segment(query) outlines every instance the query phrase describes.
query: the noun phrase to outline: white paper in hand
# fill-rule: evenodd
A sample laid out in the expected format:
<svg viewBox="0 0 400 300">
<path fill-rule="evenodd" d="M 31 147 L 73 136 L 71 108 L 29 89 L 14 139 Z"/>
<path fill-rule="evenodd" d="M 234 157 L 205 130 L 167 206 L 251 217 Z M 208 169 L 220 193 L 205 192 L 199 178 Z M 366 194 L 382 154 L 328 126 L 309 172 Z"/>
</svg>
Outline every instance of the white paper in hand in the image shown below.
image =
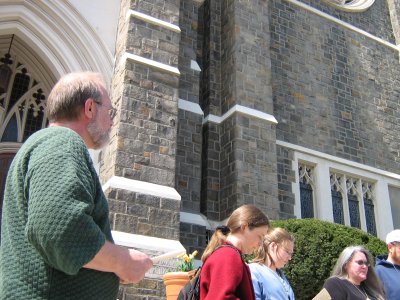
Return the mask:
<svg viewBox="0 0 400 300">
<path fill-rule="evenodd" d="M 151 258 L 154 264 L 155 263 L 166 260 L 170 259 L 175 258 L 179 255 L 187 253 L 183 250 L 174 250 L 169 252 L 168 252 L 164 254 L 157 256 Z"/>
</svg>

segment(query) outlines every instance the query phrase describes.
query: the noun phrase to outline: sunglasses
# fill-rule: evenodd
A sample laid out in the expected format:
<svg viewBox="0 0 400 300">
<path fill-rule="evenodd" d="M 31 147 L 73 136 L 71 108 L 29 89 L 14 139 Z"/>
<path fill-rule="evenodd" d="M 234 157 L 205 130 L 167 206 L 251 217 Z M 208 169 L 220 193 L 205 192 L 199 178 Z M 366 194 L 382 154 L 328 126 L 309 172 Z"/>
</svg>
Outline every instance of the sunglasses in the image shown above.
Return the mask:
<svg viewBox="0 0 400 300">
<path fill-rule="evenodd" d="M 360 266 L 366 265 L 364 266 L 368 267 L 370 266 L 370 263 L 367 261 L 361 260 L 356 260 L 358 261 L 353 261 Z"/>
</svg>

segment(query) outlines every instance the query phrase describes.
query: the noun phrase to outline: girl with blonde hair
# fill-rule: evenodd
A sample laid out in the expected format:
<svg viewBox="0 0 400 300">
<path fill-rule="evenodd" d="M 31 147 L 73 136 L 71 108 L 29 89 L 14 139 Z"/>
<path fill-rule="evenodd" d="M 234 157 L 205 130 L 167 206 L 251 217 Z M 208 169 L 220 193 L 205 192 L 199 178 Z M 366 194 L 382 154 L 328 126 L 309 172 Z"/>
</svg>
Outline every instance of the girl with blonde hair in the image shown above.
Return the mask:
<svg viewBox="0 0 400 300">
<path fill-rule="evenodd" d="M 251 264 L 249 265 L 251 273 L 253 286 L 255 293 L 256 300 L 267 300 L 271 299 L 278 300 L 294 300 L 295 298 L 293 290 L 289 282 L 281 269 L 291 260 L 294 248 L 294 237 L 287 231 L 283 228 L 276 227 L 272 229 L 265 235 L 263 243 L 256 253 L 256 255 Z"/>
</svg>

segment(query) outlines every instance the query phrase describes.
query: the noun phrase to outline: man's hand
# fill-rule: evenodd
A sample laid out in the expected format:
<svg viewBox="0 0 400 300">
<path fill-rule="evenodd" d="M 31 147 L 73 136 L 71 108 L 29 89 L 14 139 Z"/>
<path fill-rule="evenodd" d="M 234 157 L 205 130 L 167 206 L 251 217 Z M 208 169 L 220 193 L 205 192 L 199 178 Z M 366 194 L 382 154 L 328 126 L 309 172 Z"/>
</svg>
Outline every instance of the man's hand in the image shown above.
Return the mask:
<svg viewBox="0 0 400 300">
<path fill-rule="evenodd" d="M 93 259 L 83 267 L 105 272 L 113 272 L 118 276 L 123 284 L 136 283 L 143 279 L 146 272 L 153 266 L 153 262 L 151 260 L 145 253 L 132 249 L 127 249 L 116 245 L 107 241 Z"/>
<path fill-rule="evenodd" d="M 121 265 L 119 269 L 115 273 L 120 279 L 122 284 L 136 283 L 143 279 L 146 273 L 153 265 L 153 263 L 149 257 L 145 254 L 136 250 L 132 249 L 126 249 L 125 257 L 122 258 L 125 263 Z"/>
</svg>

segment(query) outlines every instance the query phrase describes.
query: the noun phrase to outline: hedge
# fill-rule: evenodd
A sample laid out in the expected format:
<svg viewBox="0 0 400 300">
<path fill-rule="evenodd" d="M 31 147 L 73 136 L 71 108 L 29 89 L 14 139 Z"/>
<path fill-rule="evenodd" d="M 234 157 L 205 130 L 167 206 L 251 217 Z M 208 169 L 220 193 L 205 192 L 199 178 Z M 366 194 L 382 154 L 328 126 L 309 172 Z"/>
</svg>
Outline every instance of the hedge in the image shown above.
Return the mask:
<svg viewBox="0 0 400 300">
<path fill-rule="evenodd" d="M 288 278 L 295 293 L 297 300 L 310 300 L 317 294 L 322 287 L 325 280 L 329 277 L 339 255 L 345 247 L 352 245 L 364 245 L 371 252 L 374 257 L 378 255 L 387 253 L 386 244 L 376 237 L 358 229 L 315 219 L 291 219 L 287 220 L 279 220 L 271 222 L 274 227 L 283 227 L 293 234 L 295 238 L 295 247 L 294 254 L 291 260 L 284 270 L 285 274 Z"/>
</svg>

